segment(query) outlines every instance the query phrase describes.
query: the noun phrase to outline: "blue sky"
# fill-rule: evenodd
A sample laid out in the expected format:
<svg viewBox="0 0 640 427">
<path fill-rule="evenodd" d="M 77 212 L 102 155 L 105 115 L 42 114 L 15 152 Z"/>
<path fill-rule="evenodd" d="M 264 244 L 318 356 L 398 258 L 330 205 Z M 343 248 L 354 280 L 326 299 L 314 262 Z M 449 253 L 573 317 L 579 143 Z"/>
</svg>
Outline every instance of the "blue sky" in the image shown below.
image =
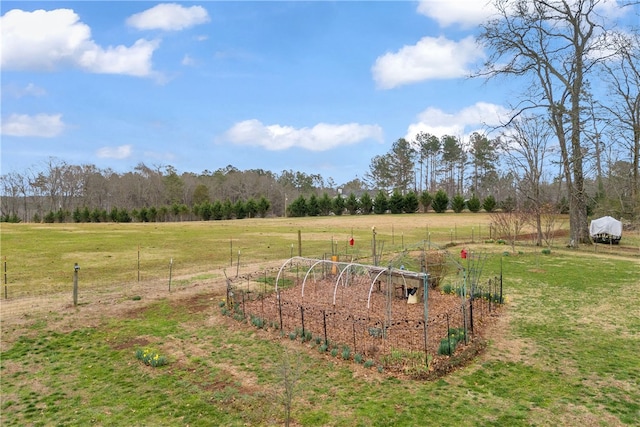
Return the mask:
<svg viewBox="0 0 640 427">
<path fill-rule="evenodd" d="M 452 134 L 463 138 L 470 133 L 499 123 L 518 88 L 502 80 L 488 83 L 466 77 L 485 59 L 486 53 L 473 42 L 480 23 L 492 12 L 479 1 L 430 0 L 426 1 L 353 2 L 217 1 L 163 3 L 138 1 L 34 2 L 1 2 L 2 19 L 2 118 L 1 173 L 39 169 L 52 156 L 71 164 L 90 164 L 120 172 L 130 171 L 138 164 L 175 167 L 179 173 L 210 171 L 232 165 L 239 169 L 263 169 L 278 173 L 289 169 L 330 178 L 338 185 L 365 175 L 374 156 L 388 152 L 397 138 L 413 139 L 419 130 L 437 135 Z M 604 2 L 615 7 L 615 0 Z"/>
</svg>

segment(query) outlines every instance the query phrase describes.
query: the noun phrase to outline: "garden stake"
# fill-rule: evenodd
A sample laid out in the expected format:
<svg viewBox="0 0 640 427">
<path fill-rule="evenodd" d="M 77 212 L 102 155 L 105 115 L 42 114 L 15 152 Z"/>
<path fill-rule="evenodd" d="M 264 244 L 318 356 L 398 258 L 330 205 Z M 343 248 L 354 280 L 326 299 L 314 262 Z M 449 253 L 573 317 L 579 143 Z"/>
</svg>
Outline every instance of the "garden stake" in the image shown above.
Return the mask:
<svg viewBox="0 0 640 427">
<path fill-rule="evenodd" d="M 449 334 L 450 328 L 449 319 L 449 315 L 450 314 L 446 313 L 447 325 L 447 332 L 448 348 L 448 352 L 450 357 L 451 355 L 451 347 L 450 332 Z"/>
<path fill-rule="evenodd" d="M 77 306 L 78 294 L 78 272 L 80 268 L 78 264 L 76 262 L 74 265 L 74 269 L 73 290 L 73 296 L 74 306 Z"/>
<path fill-rule="evenodd" d="M 171 292 L 171 288 L 172 274 L 172 268 L 173 260 L 171 257 L 170 262 L 169 280 L 169 292 Z"/>
<path fill-rule="evenodd" d="M 323 324 L 325 341 L 325 345 L 329 346 L 328 345 L 327 331 L 326 318 L 326 311 L 324 310 L 322 310 L 323 316 Z"/>
<path fill-rule="evenodd" d="M 277 297 L 278 307 L 279 313 L 280 325 L 281 335 L 283 332 L 283 327 L 282 312 L 281 297 L 279 289 L 277 292 Z"/>
</svg>

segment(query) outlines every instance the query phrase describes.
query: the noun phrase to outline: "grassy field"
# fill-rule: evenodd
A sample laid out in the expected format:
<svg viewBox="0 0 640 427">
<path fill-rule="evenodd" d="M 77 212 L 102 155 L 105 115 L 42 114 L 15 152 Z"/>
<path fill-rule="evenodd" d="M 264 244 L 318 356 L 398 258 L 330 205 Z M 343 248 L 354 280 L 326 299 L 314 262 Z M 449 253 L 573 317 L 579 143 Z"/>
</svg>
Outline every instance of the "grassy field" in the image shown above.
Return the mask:
<svg viewBox="0 0 640 427">
<path fill-rule="evenodd" d="M 8 266 L 8 288 L 26 297 L 1 301 L 2 333 L 0 371 L 1 388 L 0 425 L 283 425 L 289 405 L 292 425 L 329 426 L 504 425 L 568 425 L 593 426 L 638 425 L 640 409 L 640 239 L 632 235 L 626 251 L 608 247 L 569 251 L 559 243 L 548 256 L 526 242 L 511 254 L 506 246 L 483 243 L 489 236 L 487 215 L 429 215 L 251 220 L 204 223 L 164 224 L 2 225 L 2 255 Z M 300 229 L 303 256 L 318 256 L 335 251 L 346 257 L 370 255 L 373 225 L 387 253 L 426 241 L 442 246 L 458 242 L 451 250 L 455 255 L 462 245 L 488 253 L 485 275 L 503 271 L 507 304 L 489 332 L 487 349 L 475 362 L 438 380 L 423 382 L 390 377 L 374 368 L 319 352 L 315 345 L 278 337 L 221 315 L 218 303 L 222 296 L 221 273 L 259 271 L 297 253 Z M 79 262 L 81 285 L 90 289 L 76 308 L 69 302 L 73 263 Z M 151 368 L 136 358 L 136 351 L 144 349 L 167 359 L 167 365 Z M 165 292 L 170 258 L 179 285 L 177 292 Z M 117 285 L 137 283 L 138 270 L 149 287 L 123 292 Z M 353 233 L 356 243 L 352 248 L 346 243 Z M 285 397 L 287 389 L 294 392 L 291 401 Z M 137 268 L 139 246 L 141 268 Z"/>
<path fill-rule="evenodd" d="M 182 223 L 30 224 L 2 224 L 2 244 L 0 256 L 6 264 L 9 297 L 52 292 L 68 289 L 72 280 L 74 263 L 79 263 L 81 283 L 84 287 L 97 288 L 119 283 L 164 279 L 168 277 L 170 263 L 173 262 L 172 273 L 178 276 L 209 273 L 224 267 L 233 275 L 239 260 L 241 265 L 267 264 L 296 255 L 315 257 L 336 253 L 348 258 L 371 257 L 372 227 L 376 226 L 376 241 L 380 252 L 389 254 L 422 241 L 444 244 L 455 242 L 476 242 L 489 237 L 489 216 L 481 214 L 436 215 L 423 215 L 343 216 L 345 217 L 248 219 L 236 221 L 186 222 Z M 354 246 L 347 244 L 352 236 L 354 240 Z"/>
</svg>

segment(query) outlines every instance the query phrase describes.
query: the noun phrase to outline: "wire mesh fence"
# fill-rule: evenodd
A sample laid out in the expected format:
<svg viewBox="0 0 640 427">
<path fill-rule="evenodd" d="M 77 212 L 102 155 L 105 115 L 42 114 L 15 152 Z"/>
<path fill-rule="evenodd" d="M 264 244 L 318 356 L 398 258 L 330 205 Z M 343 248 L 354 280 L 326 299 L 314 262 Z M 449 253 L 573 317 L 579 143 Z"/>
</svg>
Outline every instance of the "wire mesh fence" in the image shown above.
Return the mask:
<svg viewBox="0 0 640 427">
<path fill-rule="evenodd" d="M 364 359 L 373 360 L 387 368 L 396 369 L 406 367 L 408 358 L 426 365 L 435 358 L 451 356 L 457 347 L 467 343 L 481 333 L 488 320 L 492 318 L 503 300 L 501 277 L 495 277 L 469 287 L 453 288 L 449 293 L 429 288 L 427 276 L 395 269 L 359 265 L 352 272 L 348 263 L 322 261 L 313 267 L 296 265 L 287 271 L 296 277 L 282 280 L 280 287 L 249 290 L 230 284 L 228 307 L 240 319 L 246 319 L 256 326 L 277 331 L 282 335 L 323 346 L 324 351 L 336 351 Z M 349 280 L 342 279 L 349 274 Z"/>
</svg>

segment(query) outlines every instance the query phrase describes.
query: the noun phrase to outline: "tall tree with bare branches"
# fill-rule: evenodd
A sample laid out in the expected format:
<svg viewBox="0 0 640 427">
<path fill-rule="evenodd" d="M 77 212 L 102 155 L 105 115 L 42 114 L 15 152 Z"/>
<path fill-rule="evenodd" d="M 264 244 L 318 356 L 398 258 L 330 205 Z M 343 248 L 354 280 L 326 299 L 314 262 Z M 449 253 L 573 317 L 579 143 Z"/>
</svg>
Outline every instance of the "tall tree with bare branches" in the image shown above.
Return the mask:
<svg viewBox="0 0 640 427">
<path fill-rule="evenodd" d="M 570 215 L 570 240 L 572 245 L 577 246 L 582 243 L 590 243 L 587 216 L 587 200 L 583 167 L 584 146 L 582 117 L 586 83 L 596 64 L 601 62 L 606 19 L 599 15 L 597 9 L 603 1 L 599 0 L 495 0 L 498 16 L 483 25 L 479 39 L 490 51 L 490 55 L 480 75 L 488 77 L 503 76 L 512 76 L 522 80 L 528 79 L 529 85 L 525 98 L 514 116 L 527 109 L 545 109 L 560 148 L 564 176 L 567 186 Z"/>
</svg>

